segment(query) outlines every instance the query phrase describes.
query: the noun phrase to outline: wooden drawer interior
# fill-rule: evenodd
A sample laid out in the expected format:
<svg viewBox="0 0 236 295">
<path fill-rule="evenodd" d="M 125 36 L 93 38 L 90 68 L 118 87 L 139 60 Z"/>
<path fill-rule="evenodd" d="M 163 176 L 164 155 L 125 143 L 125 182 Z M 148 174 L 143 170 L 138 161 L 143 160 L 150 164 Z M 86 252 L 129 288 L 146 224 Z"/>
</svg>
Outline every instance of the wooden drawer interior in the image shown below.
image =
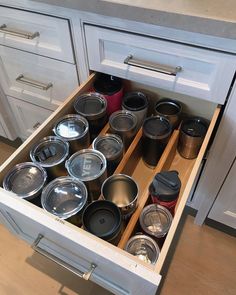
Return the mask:
<svg viewBox="0 0 236 295">
<path fill-rule="evenodd" d="M 185 159 L 180 156 L 177 150 L 179 131 L 175 129 L 155 169 L 148 168 L 144 163 L 141 156 L 141 145 L 142 129 L 139 130 L 116 170 L 115 173 L 123 173 L 132 176 L 139 184 L 140 191 L 137 209 L 128 222 L 119 243 L 117 247 L 123 249 L 129 238 L 135 233 L 135 229 L 138 222 L 139 216 L 148 199 L 148 187 L 155 174 L 161 171 L 168 170 L 178 170 L 182 185 L 179 200 L 176 208 L 176 212 L 168 235 L 163 246 L 158 260 L 155 266 L 147 264 L 132 256 L 132 258 L 139 263 L 158 272 L 160 272 L 180 218 L 195 178 L 199 168 L 217 119 L 221 108 L 217 107 L 211 115 L 211 122 L 207 133 L 198 156 L 196 159 L 190 160 Z M 29 152 L 33 144 L 45 136 L 52 134 L 52 129 L 55 121 L 59 118 L 66 114 L 73 113 L 73 100 L 79 95 L 90 90 L 96 74 L 92 74 L 86 83 L 78 89 L 37 129 L 4 164 L 0 168 L 0 181 L 2 182 L 4 176 L 11 167 L 18 163 L 30 160 L 29 156 Z M 101 132 L 101 134 L 108 132 L 109 128 L 108 123 Z M 129 83 L 126 84 L 130 87 Z"/>
</svg>

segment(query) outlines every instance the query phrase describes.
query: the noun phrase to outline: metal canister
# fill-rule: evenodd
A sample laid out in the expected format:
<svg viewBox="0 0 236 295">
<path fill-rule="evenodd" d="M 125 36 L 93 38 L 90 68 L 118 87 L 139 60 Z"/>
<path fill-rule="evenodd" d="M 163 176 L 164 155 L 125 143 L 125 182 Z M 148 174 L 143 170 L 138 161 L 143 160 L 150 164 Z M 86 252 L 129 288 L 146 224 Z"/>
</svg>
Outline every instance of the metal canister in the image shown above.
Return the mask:
<svg viewBox="0 0 236 295">
<path fill-rule="evenodd" d="M 129 218 L 134 212 L 136 208 L 137 204 L 139 189 L 137 184 L 132 177 L 129 176 L 124 174 L 115 174 L 106 179 L 102 186 L 101 191 L 103 199 L 111 201 L 117 205 L 120 209 L 123 217 L 125 219 Z"/>
<path fill-rule="evenodd" d="M 54 178 L 67 175 L 67 172 L 65 168 L 65 161 L 69 155 L 69 143 L 64 141 L 59 138 L 55 136 L 49 136 L 44 138 L 34 145 L 30 152 L 30 157 L 33 162 L 37 163 L 46 169 L 50 180 L 54 179 Z"/>
<path fill-rule="evenodd" d="M 171 124 L 165 117 L 157 116 L 151 116 L 153 117 L 148 117 L 145 121 L 143 125 L 142 144 L 142 157 L 144 161 L 149 167 L 154 168 L 157 164 L 167 144 L 171 134 L 172 130 Z"/>
<path fill-rule="evenodd" d="M 118 134 L 122 139 L 125 149 L 126 151 L 134 138 L 137 132 L 137 118 L 132 112 L 124 110 L 121 111 L 118 111 L 113 113 L 109 118 L 110 132 L 116 134 Z"/>
<path fill-rule="evenodd" d="M 47 179 L 47 174 L 44 168 L 39 165 L 35 163 L 29 162 L 25 162 L 16 165 L 10 170 L 4 178 L 3 183 L 3 188 L 14 193 L 19 197 L 23 199 L 29 200 L 41 204 L 35 199 L 40 199 L 39 197 L 42 191 L 42 190 L 46 183 Z"/>
<path fill-rule="evenodd" d="M 157 204 L 152 204 L 143 208 L 139 218 L 140 225 L 142 229 L 145 233 L 149 235 L 157 241 L 161 247 L 163 243 L 165 238 L 170 228 L 172 221 L 173 218 L 169 210 L 162 206 Z"/>
<path fill-rule="evenodd" d="M 89 127 L 88 120 L 83 117 L 79 115 L 73 114 L 69 114 L 59 119 L 54 126 L 53 131 L 56 136 L 65 141 L 69 142 L 70 146 L 70 153 L 72 154 L 82 149 L 88 148 L 90 144 Z"/>
<path fill-rule="evenodd" d="M 181 119 L 182 107 L 181 103 L 176 100 L 175 100 L 168 98 L 163 98 L 156 103 L 155 108 L 155 112 L 157 115 L 166 117 L 170 122 L 171 124 L 173 129 L 177 128 L 179 124 Z"/>
<path fill-rule="evenodd" d="M 92 145 L 93 149 L 97 150 L 104 154 L 106 158 L 107 162 L 107 174 L 108 176 L 112 175 L 115 170 L 122 159 L 124 150 L 124 148 L 122 140 L 119 135 L 111 134 L 106 134 L 104 135 L 99 136 L 93 141 Z"/>
<path fill-rule="evenodd" d="M 94 92 L 91 92 L 78 96 L 74 103 L 74 108 L 77 113 L 87 119 L 89 123 L 90 137 L 92 141 L 99 133 L 105 125 L 107 121 L 107 102 L 105 98 L 105 97 L 100 94 Z"/>
<path fill-rule="evenodd" d="M 52 181 L 44 188 L 42 192 L 41 199 L 42 207 L 47 211 L 64 220 L 66 220 L 78 226 L 82 226 L 82 214 L 86 206 L 87 202 L 87 190 L 85 184 L 77 179 L 70 177 L 59 177 Z"/>
<path fill-rule="evenodd" d="M 122 227 L 122 220 L 120 211 L 118 207 L 113 203 L 109 201 L 103 200 L 98 200 L 88 205 L 85 210 L 83 214 L 83 227 L 84 229 L 100 238 L 105 240 L 115 245 L 117 245 L 120 239 Z"/>
<path fill-rule="evenodd" d="M 125 247 L 125 251 L 135 256 L 141 260 L 154 265 L 157 261 L 159 256 L 160 250 L 160 249 L 155 241 L 150 237 L 146 235 L 142 234 L 136 234 L 136 235 L 130 238 L 127 243 Z"/>
<path fill-rule="evenodd" d="M 200 149 L 208 128 L 208 121 L 202 118 L 198 117 L 193 117 L 195 118 L 190 118 L 183 121 L 181 125 L 179 139 L 178 146 L 177 148 L 181 156 L 185 158 L 190 159 L 196 158 Z"/>
<path fill-rule="evenodd" d="M 100 152 L 96 150 L 90 149 L 84 149 L 72 155 L 66 162 L 66 168 L 70 176 L 74 177 L 84 182 L 87 188 L 88 192 L 88 197 L 89 201 L 93 201 L 98 199 L 100 195 L 102 183 L 104 182 L 107 176 L 106 166 L 106 159 L 104 155 Z"/>
</svg>

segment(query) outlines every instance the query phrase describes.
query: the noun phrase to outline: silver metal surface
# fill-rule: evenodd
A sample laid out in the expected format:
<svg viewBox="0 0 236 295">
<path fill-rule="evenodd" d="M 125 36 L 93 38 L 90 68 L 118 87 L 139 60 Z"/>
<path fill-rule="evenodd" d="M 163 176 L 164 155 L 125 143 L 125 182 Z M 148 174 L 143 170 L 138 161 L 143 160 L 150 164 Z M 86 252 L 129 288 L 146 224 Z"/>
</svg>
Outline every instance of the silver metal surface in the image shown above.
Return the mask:
<svg viewBox="0 0 236 295">
<path fill-rule="evenodd" d="M 44 237 L 43 235 L 39 234 L 38 236 L 31 246 L 33 250 L 52 261 L 66 269 L 73 273 L 79 277 L 87 281 L 88 281 L 93 273 L 97 266 L 96 264 L 92 263 L 91 264 L 90 268 L 87 272 L 83 272 L 80 270 L 70 265 L 64 261 L 54 255 L 39 247 L 39 244 Z"/>
<path fill-rule="evenodd" d="M 16 81 L 26 85 L 32 86 L 32 87 L 40 89 L 46 91 L 50 88 L 54 86 L 53 85 L 52 83 L 43 83 L 30 78 L 26 77 L 22 74 L 20 74 L 16 79 Z"/>
<path fill-rule="evenodd" d="M 35 38 L 40 36 L 39 32 L 29 33 L 31 32 L 26 32 L 11 28 L 8 28 L 6 24 L 4 24 L 0 26 L 0 32 L 10 35 L 16 36 L 19 37 L 26 39 L 30 39 L 31 40 Z"/>
<path fill-rule="evenodd" d="M 172 67 L 164 65 L 156 64 L 149 62 L 142 61 L 134 58 L 132 57 L 134 56 L 130 55 L 125 58 L 124 63 L 125 64 L 141 68 L 157 72 L 169 75 L 174 75 L 174 77 L 177 73 L 182 71 L 183 70 L 181 66 Z"/>
</svg>

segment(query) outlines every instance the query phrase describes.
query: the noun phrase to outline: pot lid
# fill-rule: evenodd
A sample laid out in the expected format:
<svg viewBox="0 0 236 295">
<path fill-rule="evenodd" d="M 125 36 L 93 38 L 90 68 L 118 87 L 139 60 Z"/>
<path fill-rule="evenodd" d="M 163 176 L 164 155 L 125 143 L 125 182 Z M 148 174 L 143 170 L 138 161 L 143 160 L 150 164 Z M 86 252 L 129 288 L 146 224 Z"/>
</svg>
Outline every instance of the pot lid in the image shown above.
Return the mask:
<svg viewBox="0 0 236 295">
<path fill-rule="evenodd" d="M 74 114 L 70 114 L 70 115 L 65 116 L 58 121 L 55 125 L 55 126 L 53 130 L 56 136 L 57 136 L 65 140 L 74 140 L 79 139 L 85 135 L 88 131 L 89 129 L 89 125 L 87 120 L 83 117 L 79 115 Z"/>
<path fill-rule="evenodd" d="M 123 145 L 122 138 L 121 140 L 120 136 L 112 134 L 107 134 L 99 136 L 93 141 L 92 147 L 93 145 L 93 149 L 100 151 L 106 158 L 107 160 L 111 160 L 114 159 L 123 153 L 124 146 Z"/>
<path fill-rule="evenodd" d="M 143 209 L 139 218 L 140 224 L 142 228 L 146 233 L 156 237 L 158 238 L 162 237 L 166 235 L 171 225 L 173 219 L 171 214 L 168 209 L 164 207 L 157 204 L 152 204 L 147 206 Z"/>
<path fill-rule="evenodd" d="M 35 163 L 28 162 L 18 164 L 11 169 L 5 177 L 3 181 L 3 188 L 14 193 L 18 196 L 22 198 L 31 199 L 42 189 L 45 184 L 47 179 L 47 175 L 45 170 L 39 165 Z"/>
<path fill-rule="evenodd" d="M 105 95 L 112 95 L 115 93 L 116 93 L 122 89 L 122 80 L 119 78 L 111 75 L 103 74 L 105 73 L 100 73 L 95 81 L 93 85 L 93 87 L 95 91 Z"/>
<path fill-rule="evenodd" d="M 83 209 L 87 202 L 87 190 L 85 184 L 77 179 L 70 177 L 59 177 L 49 183 L 43 190 L 41 198 L 41 202 L 44 209 L 49 212 L 63 219 L 66 219 L 77 213 Z"/>
<path fill-rule="evenodd" d="M 82 181 L 89 181 L 97 178 L 101 176 L 106 170 L 106 159 L 104 155 L 100 152 L 96 150 L 90 149 L 84 149 L 72 155 L 66 162 L 66 167 L 70 176 L 80 179 Z"/>
<path fill-rule="evenodd" d="M 41 166 L 46 167 L 50 167 L 61 163 L 66 159 L 69 154 L 69 144 L 55 136 L 49 136 L 44 138 L 36 144 L 33 148 L 30 153 L 30 156 L 32 161 L 40 164 Z"/>
<path fill-rule="evenodd" d="M 188 135 L 194 137 L 204 137 L 207 131 L 208 127 L 208 123 L 205 119 L 201 118 L 191 118 L 184 120 L 181 125 L 181 130 Z"/>
<path fill-rule="evenodd" d="M 147 108 L 148 104 L 148 100 L 146 95 L 143 93 L 139 91 L 135 91 L 126 93 L 123 98 L 122 105 L 125 109 L 132 111 L 139 111 L 144 109 Z"/>
<path fill-rule="evenodd" d="M 112 114 L 109 119 L 109 123 L 112 129 L 116 130 L 117 131 L 128 131 L 136 128 L 137 122 L 137 117 L 132 113 L 128 111 L 123 110 L 121 111 L 117 111 Z"/>
<path fill-rule="evenodd" d="M 172 128 L 170 123 L 169 120 L 164 117 L 160 116 L 151 116 L 153 117 L 149 117 L 144 121 L 143 128 L 143 133 L 148 137 L 154 139 L 159 139 L 164 138 L 170 135 Z"/>
</svg>

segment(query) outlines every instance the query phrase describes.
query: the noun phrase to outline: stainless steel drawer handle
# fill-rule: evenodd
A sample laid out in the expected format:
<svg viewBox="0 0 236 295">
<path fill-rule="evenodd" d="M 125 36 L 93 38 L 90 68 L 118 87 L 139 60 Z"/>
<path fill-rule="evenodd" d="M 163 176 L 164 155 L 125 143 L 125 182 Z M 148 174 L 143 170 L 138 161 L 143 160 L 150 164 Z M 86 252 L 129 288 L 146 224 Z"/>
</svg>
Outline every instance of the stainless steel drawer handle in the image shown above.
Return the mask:
<svg viewBox="0 0 236 295">
<path fill-rule="evenodd" d="M 53 87 L 53 84 L 51 83 L 46 84 L 32 79 L 30 78 L 25 77 L 23 74 L 20 74 L 16 79 L 16 81 L 33 87 L 46 91 L 50 88 Z"/>
<path fill-rule="evenodd" d="M 97 265 L 92 263 L 90 268 L 87 272 L 83 272 L 77 269 L 65 262 L 59 258 L 51 254 L 38 246 L 40 242 L 44 237 L 43 235 L 39 234 L 38 236 L 31 246 L 33 250 L 47 258 L 66 269 L 73 273 L 79 277 L 84 279 L 85 280 L 89 280 Z"/>
<path fill-rule="evenodd" d="M 26 32 L 18 30 L 12 28 L 8 28 L 6 24 L 4 24 L 0 26 L 0 32 L 11 35 L 20 37 L 25 39 L 29 39 L 31 40 L 39 36 L 40 36 L 39 32 L 29 33 L 31 32 Z"/>
<path fill-rule="evenodd" d="M 130 55 L 129 56 L 125 58 L 124 63 L 125 64 L 141 68 L 157 72 L 169 75 L 174 75 L 174 76 L 179 72 L 183 70 L 181 66 L 174 67 L 170 67 L 170 66 L 156 64 L 139 60 L 132 57 L 134 56 Z"/>
</svg>

